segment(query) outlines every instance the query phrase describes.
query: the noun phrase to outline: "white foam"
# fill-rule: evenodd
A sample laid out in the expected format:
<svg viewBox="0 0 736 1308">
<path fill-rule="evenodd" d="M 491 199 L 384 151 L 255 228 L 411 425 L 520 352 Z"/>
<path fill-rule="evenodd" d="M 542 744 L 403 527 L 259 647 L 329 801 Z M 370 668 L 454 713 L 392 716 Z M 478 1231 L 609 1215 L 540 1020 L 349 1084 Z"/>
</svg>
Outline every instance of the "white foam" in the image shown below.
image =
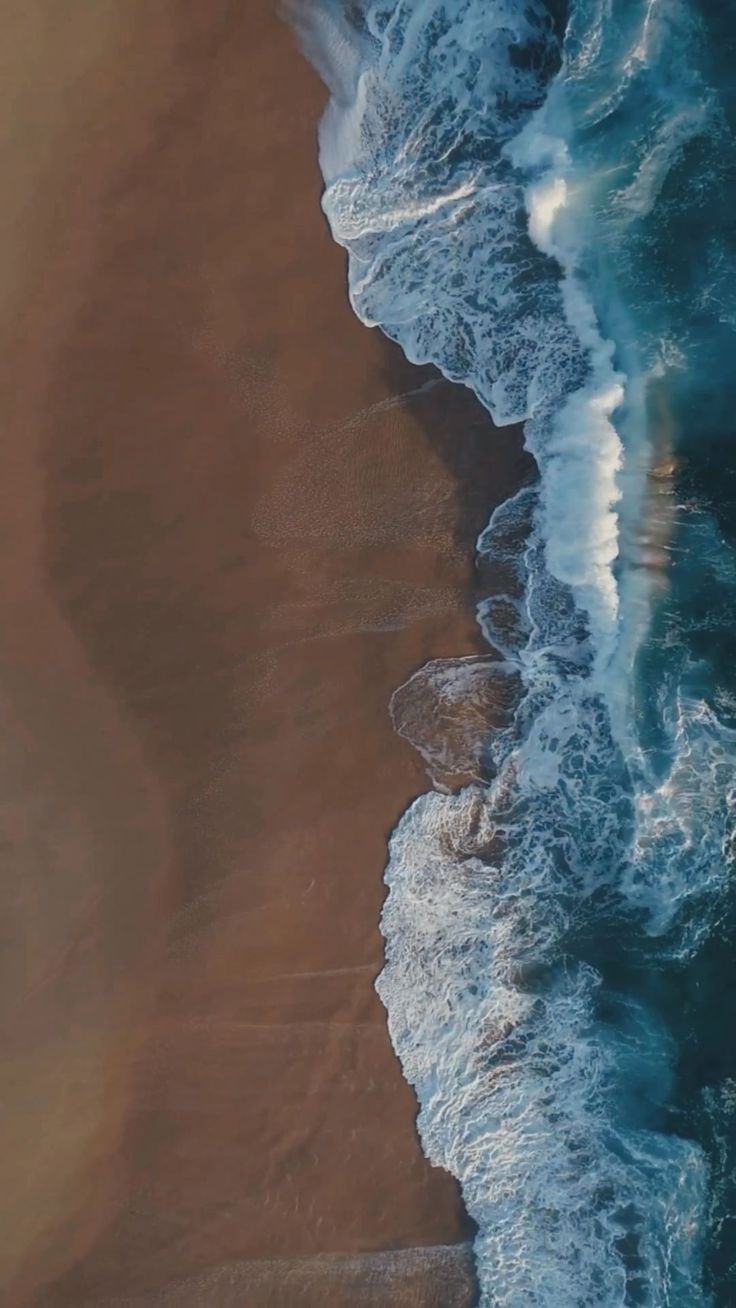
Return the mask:
<svg viewBox="0 0 736 1308">
<path fill-rule="evenodd" d="M 648 624 L 652 591 L 636 559 L 636 536 L 651 455 L 646 431 L 646 370 L 632 350 L 618 354 L 599 323 L 588 273 L 597 178 L 578 164 L 571 125 L 576 116 L 598 123 L 622 100 L 658 33 L 654 2 L 619 40 L 619 62 L 610 59 L 610 5 L 574 6 L 572 52 L 549 90 L 555 44 L 544 4 L 494 0 L 363 0 L 352 49 L 340 71 L 320 135 L 325 210 L 336 240 L 348 249 L 350 297 L 357 315 L 399 341 L 410 360 L 436 363 L 446 376 L 471 386 L 498 423 L 522 421 L 541 479 L 495 512 L 477 547 L 497 572 L 498 590 L 479 604 L 479 625 L 504 660 L 434 660 L 397 691 L 392 704 L 395 726 L 420 752 L 437 786 L 448 789 L 468 774 L 479 780 L 456 794 L 425 794 L 410 808 L 392 836 L 385 912 L 386 966 L 378 982 L 395 1048 L 421 1102 L 419 1128 L 426 1155 L 456 1175 L 480 1232 L 475 1245 L 483 1308 L 619 1308 L 628 1301 L 680 1308 L 706 1304 L 698 1279 L 707 1167 L 698 1147 L 660 1129 L 672 1055 L 666 1035 L 634 1001 L 606 994 L 595 968 L 574 958 L 573 934 L 602 903 L 646 918 L 651 933 L 672 932 L 673 949 L 691 947 L 677 931 L 678 910 L 693 900 L 727 827 L 720 801 L 698 828 L 695 777 L 722 766 L 704 740 L 699 706 L 673 728 L 671 765 L 655 777 L 631 744 L 631 671 Z M 656 201 L 667 158 L 640 159 L 639 210 Z M 681 835 L 696 834 L 697 858 Z M 518 57 L 533 40 L 534 58 Z M 663 855 L 668 876 L 656 882 Z"/>
<path fill-rule="evenodd" d="M 559 104 L 560 96 L 552 92 L 542 107 L 506 149 L 519 170 L 536 174 L 526 191 L 530 235 L 540 249 L 557 261 L 562 273 L 562 301 L 567 320 L 590 360 L 590 374 L 584 384 L 567 396 L 540 445 L 538 458 L 542 472 L 542 502 L 548 567 L 555 577 L 575 590 L 579 604 L 589 615 L 599 671 L 606 668 L 614 655 L 618 634 L 619 596 L 612 568 L 619 551 L 617 504 L 622 494 L 617 479 L 623 463 L 623 447 L 612 418 L 624 402 L 626 378 L 613 367 L 613 345 L 601 335 L 592 301 L 582 281 L 580 267 L 583 251 L 579 236 L 580 214 L 570 207 L 572 169 L 566 140 L 550 131 L 550 122 L 566 116 Z"/>
<path fill-rule="evenodd" d="M 643 1013 L 628 1005 L 618 1025 L 602 1025 L 596 1017 L 597 976 L 592 968 L 559 961 L 559 942 L 574 904 L 555 870 L 553 850 L 540 844 L 532 821 L 525 841 L 521 821 L 510 832 L 503 818 L 508 774 L 488 792 L 473 787 L 452 798 L 429 794 L 415 803 L 393 834 L 387 880 L 391 892 L 382 917 L 388 957 L 377 987 L 388 1011 L 392 1039 L 421 1103 L 419 1127 L 427 1156 L 459 1177 L 467 1207 L 480 1228 L 476 1248 L 484 1308 L 570 1305 L 620 1308 L 633 1286 L 619 1251 L 627 1232 L 637 1252 L 650 1304 L 694 1304 L 699 1290 L 694 1282 L 706 1172 L 699 1149 L 674 1137 L 659 1136 L 615 1108 L 622 1079 L 634 1099 L 651 1097 L 647 1074 L 664 1090 L 670 1050 L 665 1037 Z M 519 841 L 510 860 L 503 839 Z M 661 1230 L 667 1231 L 668 1257 L 663 1257 Z"/>
</svg>

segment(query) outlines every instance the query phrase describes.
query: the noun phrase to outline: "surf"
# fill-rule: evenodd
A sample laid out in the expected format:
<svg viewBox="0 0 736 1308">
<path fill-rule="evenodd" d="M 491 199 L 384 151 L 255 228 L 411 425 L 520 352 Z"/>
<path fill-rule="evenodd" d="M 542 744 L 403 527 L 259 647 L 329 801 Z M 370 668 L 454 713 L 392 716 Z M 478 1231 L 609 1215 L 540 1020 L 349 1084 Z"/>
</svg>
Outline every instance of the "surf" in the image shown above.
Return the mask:
<svg viewBox="0 0 736 1308">
<path fill-rule="evenodd" d="M 704 558 L 708 511 L 677 502 L 678 392 L 687 343 L 666 296 L 642 297 L 655 225 L 668 201 L 668 184 L 695 145 L 716 135 L 719 115 L 697 59 L 702 35 L 688 5 L 650 0 L 573 0 L 572 5 L 506 0 L 365 0 L 357 6 L 323 4 L 301 23 L 306 48 L 332 92 L 320 129 L 323 204 L 334 238 L 348 250 L 349 298 L 358 317 L 400 343 L 410 361 L 436 364 L 448 379 L 472 387 L 498 425 L 522 422 L 538 479 L 496 510 L 477 547 L 495 586 L 477 607 L 488 658 L 434 662 L 396 691 L 391 708 L 394 725 L 422 754 L 435 787 L 410 806 L 391 838 L 382 924 L 387 956 L 378 984 L 395 1050 L 420 1102 L 418 1127 L 426 1156 L 455 1174 L 479 1231 L 474 1246 L 482 1306 L 706 1305 L 713 1300 L 704 1273 L 714 1169 L 705 1136 L 678 1110 L 680 1052 L 669 1007 L 652 981 L 696 956 L 722 910 L 732 860 L 734 729 L 724 721 L 679 625 L 680 573 L 669 563 L 684 530 Z"/>
</svg>

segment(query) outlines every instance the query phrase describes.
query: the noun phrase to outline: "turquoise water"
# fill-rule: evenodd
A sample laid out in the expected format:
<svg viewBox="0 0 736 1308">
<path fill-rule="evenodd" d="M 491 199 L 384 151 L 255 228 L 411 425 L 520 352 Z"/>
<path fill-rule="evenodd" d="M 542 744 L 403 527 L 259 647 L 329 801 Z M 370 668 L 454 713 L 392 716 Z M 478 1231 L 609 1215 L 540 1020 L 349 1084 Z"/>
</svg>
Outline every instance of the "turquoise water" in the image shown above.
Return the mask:
<svg viewBox="0 0 736 1308">
<path fill-rule="evenodd" d="M 725 1306 L 736 1301 L 736 1091 L 733 856 L 736 744 L 736 479 L 733 354 L 736 319 L 736 5 L 689 0 L 366 0 L 348 7 L 325 0 L 306 26 L 306 45 L 333 93 L 319 134 L 325 210 L 335 238 L 349 251 L 350 297 L 357 315 L 399 341 L 408 356 L 472 387 L 499 424 L 522 421 L 539 478 L 498 509 L 477 544 L 489 590 L 477 612 L 489 656 L 431 663 L 395 693 L 394 724 L 420 749 L 437 783 L 409 809 L 392 836 L 383 922 L 387 963 L 378 983 L 395 1048 L 420 1100 L 419 1129 L 426 1155 L 457 1175 L 478 1230 L 475 1247 L 482 1306 Z M 504 702 L 503 724 L 488 728 L 488 703 Z"/>
</svg>

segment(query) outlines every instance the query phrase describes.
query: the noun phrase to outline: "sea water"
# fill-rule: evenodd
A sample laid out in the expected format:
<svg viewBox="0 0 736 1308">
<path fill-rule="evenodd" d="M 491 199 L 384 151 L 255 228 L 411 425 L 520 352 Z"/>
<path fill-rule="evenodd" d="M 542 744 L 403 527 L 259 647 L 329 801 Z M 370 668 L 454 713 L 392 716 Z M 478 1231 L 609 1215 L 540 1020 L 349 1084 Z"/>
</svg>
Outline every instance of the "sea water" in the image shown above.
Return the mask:
<svg viewBox="0 0 736 1308">
<path fill-rule="evenodd" d="M 727 1305 L 736 1303 L 736 1080 L 733 855 L 736 766 L 736 88 L 736 0 L 321 0 L 312 10 L 305 40 L 332 93 L 319 133 L 325 210 L 334 238 L 348 249 L 350 299 L 357 315 L 400 343 L 407 355 L 472 388 L 498 425 L 521 422 L 539 476 L 495 512 L 477 547 L 488 590 L 477 611 L 488 657 L 433 662 L 398 689 L 391 707 L 395 726 L 421 750 L 436 784 L 409 808 L 391 838 L 383 921 L 387 961 L 378 982 L 397 1056 L 420 1101 L 419 1130 L 426 1155 L 456 1176 L 477 1229 L 475 1252 L 482 1308 L 554 1308 Z"/>
</svg>

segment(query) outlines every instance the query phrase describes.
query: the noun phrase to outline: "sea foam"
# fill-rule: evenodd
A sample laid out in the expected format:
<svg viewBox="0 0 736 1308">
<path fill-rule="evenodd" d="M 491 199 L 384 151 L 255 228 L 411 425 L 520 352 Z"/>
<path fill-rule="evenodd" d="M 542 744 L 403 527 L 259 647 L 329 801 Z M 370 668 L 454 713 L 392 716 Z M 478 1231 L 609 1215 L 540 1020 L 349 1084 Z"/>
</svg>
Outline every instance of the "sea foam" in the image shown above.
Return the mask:
<svg viewBox="0 0 736 1308">
<path fill-rule="evenodd" d="M 635 672 L 655 612 L 656 576 L 646 565 L 640 522 L 656 451 L 650 433 L 650 381 L 663 376 L 663 352 L 640 342 L 616 280 L 619 250 L 607 213 L 626 228 L 656 206 L 669 169 L 708 115 L 694 101 L 682 105 L 658 64 L 673 57 L 681 4 L 666 18 L 656 0 L 574 0 L 569 9 L 539 0 L 364 0 L 348 9 L 325 2 L 303 26 L 304 41 L 333 92 L 319 132 L 325 211 L 334 236 L 348 251 L 349 291 L 357 315 L 401 344 L 407 356 L 473 388 L 498 425 L 522 421 L 539 480 L 497 509 L 477 545 L 496 582 L 477 610 L 490 657 L 430 662 L 395 693 L 394 724 L 419 749 L 436 786 L 405 813 L 391 839 L 383 920 L 387 962 L 378 982 L 396 1052 L 420 1102 L 419 1129 L 426 1156 L 455 1174 L 478 1229 L 475 1250 L 483 1308 L 617 1308 L 637 1304 L 689 1308 L 709 1302 L 700 1278 L 709 1168 L 700 1145 L 674 1132 L 668 1115 L 677 1057 L 666 1023 L 637 984 L 631 958 L 682 957 L 697 946 L 724 877 L 734 812 L 727 772 L 736 757 L 736 743 L 698 693 L 697 677 L 683 655 L 661 693 L 657 750 L 644 743 Z M 624 168 L 611 159 L 634 92 L 641 96 L 640 126 Z"/>
</svg>

